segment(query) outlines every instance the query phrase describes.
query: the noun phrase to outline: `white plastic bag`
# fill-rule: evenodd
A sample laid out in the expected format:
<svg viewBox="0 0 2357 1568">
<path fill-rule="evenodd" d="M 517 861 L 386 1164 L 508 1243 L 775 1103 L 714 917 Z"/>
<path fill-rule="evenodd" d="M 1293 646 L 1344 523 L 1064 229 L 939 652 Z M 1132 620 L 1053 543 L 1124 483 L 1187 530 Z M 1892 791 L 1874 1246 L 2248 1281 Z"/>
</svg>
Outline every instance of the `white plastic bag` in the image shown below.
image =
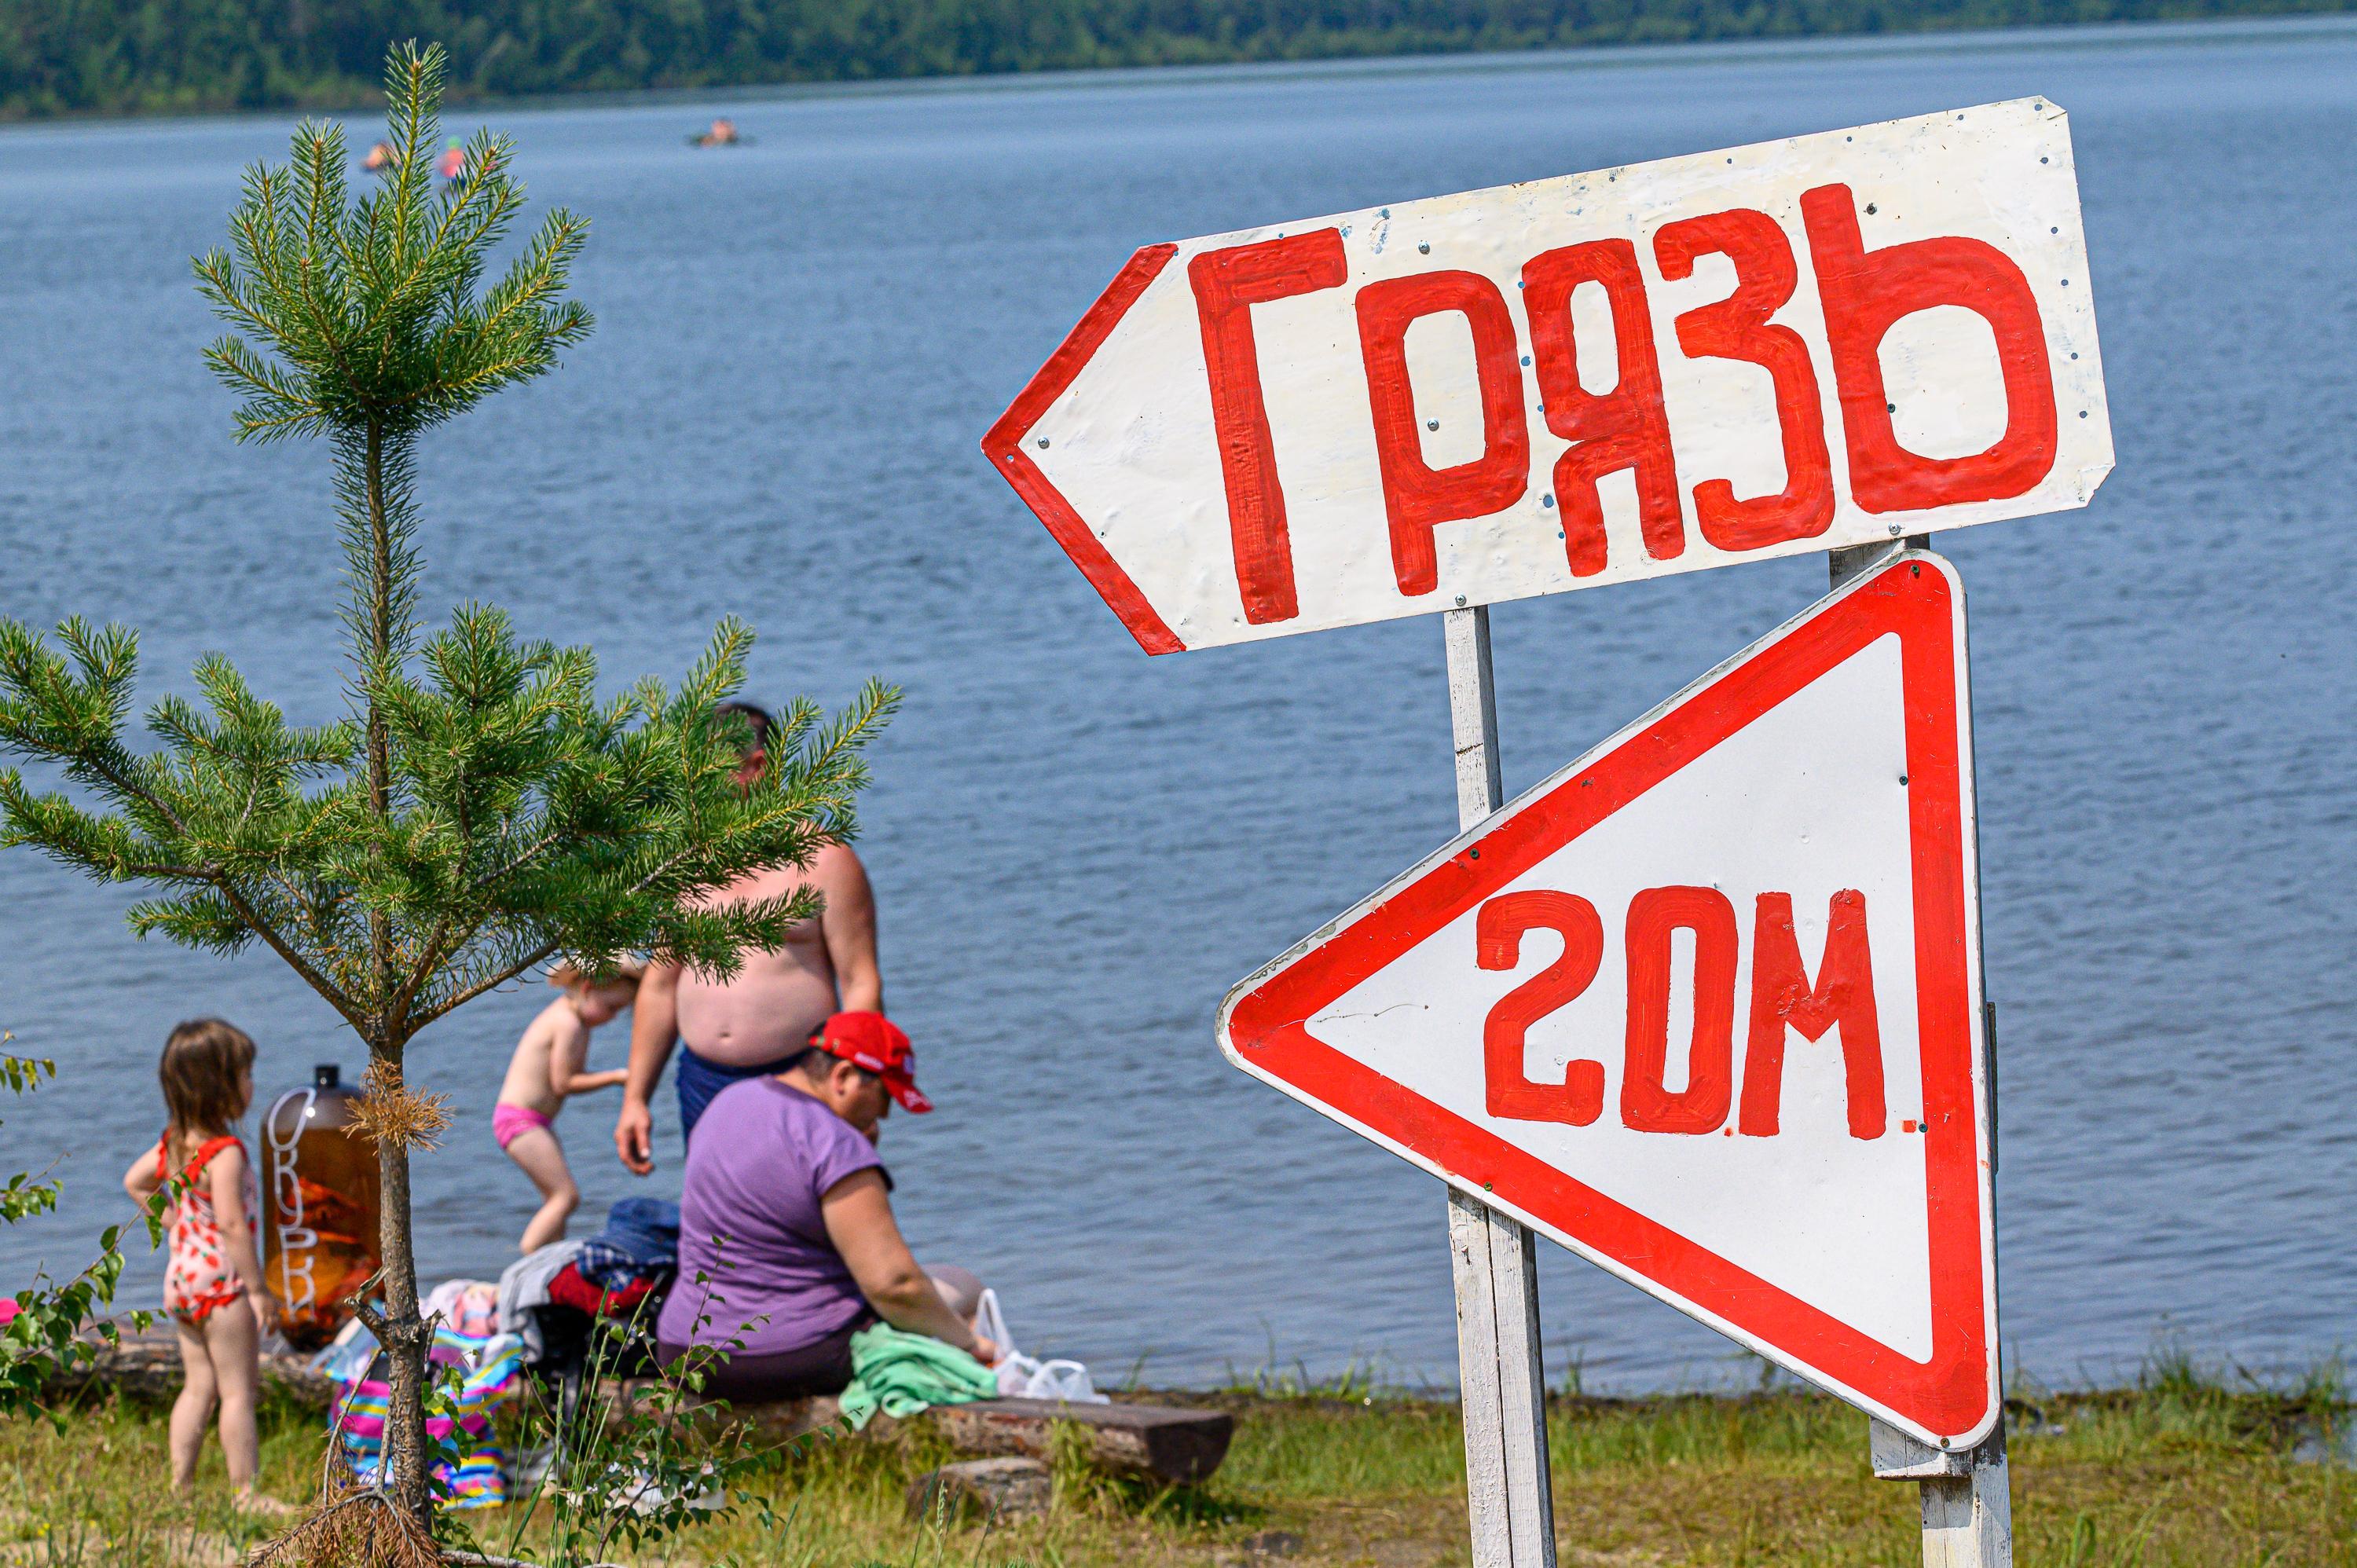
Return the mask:
<svg viewBox="0 0 2357 1568">
<path fill-rule="evenodd" d="M 974 1332 L 994 1343 L 1000 1352 L 1000 1365 L 1018 1353 L 1006 1324 L 1000 1302 L 995 1290 L 985 1286 L 981 1292 L 973 1321 Z"/>
<path fill-rule="evenodd" d="M 1109 1398 L 1095 1390 L 1086 1367 L 1077 1360 L 1060 1359 L 1031 1363 L 1034 1368 L 1019 1397 L 1074 1403 L 1110 1403 Z M 1006 1380 L 1002 1376 L 1002 1393 Z"/>
<path fill-rule="evenodd" d="M 982 1293 L 974 1319 L 974 1332 L 993 1341 L 1000 1348 L 1000 1359 L 994 1365 L 1000 1397 L 1055 1401 L 1071 1403 L 1107 1403 L 1109 1399 L 1095 1390 L 1085 1365 L 1074 1360 L 1059 1359 L 1044 1362 L 1021 1353 L 1015 1346 L 996 1292 L 986 1287 Z"/>
<path fill-rule="evenodd" d="M 1000 1398 L 1027 1397 L 1023 1392 L 1040 1363 L 1018 1351 L 1006 1322 L 1001 1305 L 995 1289 L 985 1287 L 981 1294 L 973 1322 L 975 1333 L 996 1344 L 1000 1355 L 991 1366 L 996 1376 Z"/>
</svg>

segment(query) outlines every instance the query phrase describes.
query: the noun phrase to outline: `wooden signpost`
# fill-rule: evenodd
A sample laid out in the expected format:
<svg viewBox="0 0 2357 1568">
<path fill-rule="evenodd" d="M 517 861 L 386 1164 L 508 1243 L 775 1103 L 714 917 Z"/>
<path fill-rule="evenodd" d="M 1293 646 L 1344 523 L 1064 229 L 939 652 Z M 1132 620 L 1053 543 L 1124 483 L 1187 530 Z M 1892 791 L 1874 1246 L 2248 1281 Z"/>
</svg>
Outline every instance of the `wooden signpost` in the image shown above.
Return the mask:
<svg viewBox="0 0 2357 1568">
<path fill-rule="evenodd" d="M 1462 837 L 1236 989 L 1222 1012 L 1222 1044 L 1238 1065 L 1439 1175 L 1449 1184 L 1475 1564 L 1518 1568 L 1555 1562 L 1532 1234 L 1550 1236 L 1867 1412 L 1877 1473 L 1921 1482 L 1927 1564 L 2010 1563 L 1996 1337 L 1990 1059 L 1981 988 L 1963 590 L 1950 564 L 1918 547 L 1931 531 L 2083 506 L 2113 458 L 2066 117 L 2032 99 L 1141 249 L 985 439 L 985 450 L 1148 652 L 1166 652 L 1420 613 L 1444 613 Z M 1501 600 L 1809 551 L 1833 551 L 1835 594 L 1502 811 L 1486 606 Z"/>
</svg>

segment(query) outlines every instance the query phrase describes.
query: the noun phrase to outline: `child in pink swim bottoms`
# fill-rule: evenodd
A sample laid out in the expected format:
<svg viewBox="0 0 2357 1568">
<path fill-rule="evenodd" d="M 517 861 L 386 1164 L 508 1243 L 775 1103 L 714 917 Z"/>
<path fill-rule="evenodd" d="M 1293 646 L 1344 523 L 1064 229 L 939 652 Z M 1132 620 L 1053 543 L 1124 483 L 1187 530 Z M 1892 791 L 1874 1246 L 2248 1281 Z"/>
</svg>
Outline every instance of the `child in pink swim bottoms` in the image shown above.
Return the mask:
<svg viewBox="0 0 2357 1568">
<path fill-rule="evenodd" d="M 634 1000 L 641 971 L 631 967 L 597 981 L 568 964 L 559 964 L 548 978 L 564 992 L 530 1024 L 517 1047 L 493 1112 L 492 1131 L 499 1145 L 533 1181 L 543 1202 L 522 1235 L 521 1249 L 526 1254 L 562 1238 L 580 1197 L 552 1124 L 568 1096 L 621 1085 L 627 1070 L 584 1071 L 592 1031 L 627 1011 Z"/>
<path fill-rule="evenodd" d="M 495 1140 L 503 1151 L 507 1150 L 515 1138 L 528 1130 L 554 1128 L 551 1117 L 531 1107 L 502 1102 L 495 1105 L 492 1125 Z"/>
</svg>

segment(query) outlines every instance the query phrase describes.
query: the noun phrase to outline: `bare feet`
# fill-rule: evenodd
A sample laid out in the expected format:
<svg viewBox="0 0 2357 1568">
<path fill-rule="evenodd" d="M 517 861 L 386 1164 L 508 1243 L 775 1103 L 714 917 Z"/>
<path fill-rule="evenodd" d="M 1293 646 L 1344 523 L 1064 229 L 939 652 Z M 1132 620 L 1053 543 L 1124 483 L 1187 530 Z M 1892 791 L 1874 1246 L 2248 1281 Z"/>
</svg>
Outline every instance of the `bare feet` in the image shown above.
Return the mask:
<svg viewBox="0 0 2357 1568">
<path fill-rule="evenodd" d="M 290 1517 L 301 1511 L 296 1506 L 267 1495 L 253 1491 L 242 1491 L 233 1495 L 232 1505 L 241 1512 L 261 1516 L 279 1518 Z"/>
</svg>

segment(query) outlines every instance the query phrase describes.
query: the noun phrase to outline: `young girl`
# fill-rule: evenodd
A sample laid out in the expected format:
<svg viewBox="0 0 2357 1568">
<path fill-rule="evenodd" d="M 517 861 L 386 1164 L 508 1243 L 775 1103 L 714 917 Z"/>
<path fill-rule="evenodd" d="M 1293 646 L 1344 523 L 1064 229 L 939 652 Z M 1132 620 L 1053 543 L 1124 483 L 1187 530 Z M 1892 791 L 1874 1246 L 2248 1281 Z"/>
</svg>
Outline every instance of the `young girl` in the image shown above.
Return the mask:
<svg viewBox="0 0 2357 1568">
<path fill-rule="evenodd" d="M 159 1077 L 169 1121 L 156 1146 L 134 1164 L 124 1180 L 127 1192 L 142 1204 L 175 1178 L 186 1184 L 167 1216 L 169 1246 L 163 1305 L 176 1325 L 185 1381 L 170 1415 L 169 1437 L 173 1486 L 183 1492 L 190 1487 L 207 1424 L 218 1402 L 220 1435 L 231 1482 L 243 1507 L 268 1506 L 252 1493 L 259 1457 L 254 1412 L 260 1337 L 275 1319 L 275 1305 L 266 1290 L 254 1240 L 255 1185 L 243 1145 L 231 1130 L 251 1105 L 255 1047 L 248 1036 L 222 1020 L 210 1018 L 181 1023 L 170 1035 L 160 1060 Z"/>
<path fill-rule="evenodd" d="M 527 1254 L 561 1238 L 580 1197 L 552 1123 L 568 1096 L 620 1085 L 628 1079 L 627 1070 L 584 1072 L 591 1033 L 632 1005 L 641 972 L 633 967 L 598 983 L 568 964 L 559 964 L 548 978 L 564 992 L 530 1024 L 517 1047 L 493 1112 L 493 1133 L 499 1144 L 533 1182 L 544 1201 L 522 1234 L 520 1249 Z"/>
</svg>

